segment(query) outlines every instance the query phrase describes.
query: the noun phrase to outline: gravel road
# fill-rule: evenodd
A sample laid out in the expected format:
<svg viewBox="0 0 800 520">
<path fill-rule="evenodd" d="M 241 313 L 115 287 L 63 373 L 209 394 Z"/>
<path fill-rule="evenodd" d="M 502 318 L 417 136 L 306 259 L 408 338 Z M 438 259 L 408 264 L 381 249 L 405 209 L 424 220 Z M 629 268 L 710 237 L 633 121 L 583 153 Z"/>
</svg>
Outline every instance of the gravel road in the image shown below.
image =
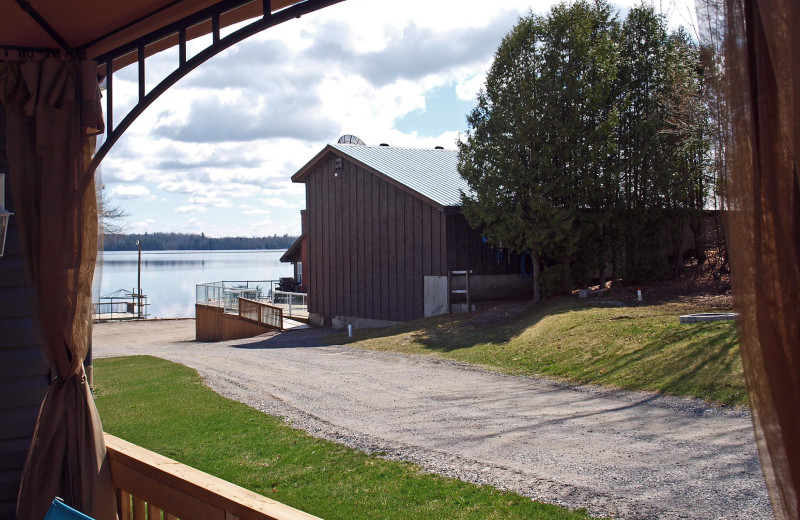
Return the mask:
<svg viewBox="0 0 800 520">
<path fill-rule="evenodd" d="M 293 426 L 367 452 L 378 452 L 388 458 L 414 461 L 430 471 L 468 481 L 512 490 L 536 499 L 573 508 L 585 507 L 594 515 L 625 519 L 766 519 L 772 516 L 758 460 L 748 412 L 710 407 L 702 402 L 640 393 L 603 391 L 595 388 L 573 387 L 531 378 L 505 376 L 454 363 L 423 358 L 371 352 L 326 343 L 327 329 L 295 330 L 281 334 L 220 343 L 194 342 L 194 320 L 99 324 L 93 333 L 95 358 L 149 353 L 196 369 L 210 387 L 221 394 L 287 420 Z"/>
</svg>

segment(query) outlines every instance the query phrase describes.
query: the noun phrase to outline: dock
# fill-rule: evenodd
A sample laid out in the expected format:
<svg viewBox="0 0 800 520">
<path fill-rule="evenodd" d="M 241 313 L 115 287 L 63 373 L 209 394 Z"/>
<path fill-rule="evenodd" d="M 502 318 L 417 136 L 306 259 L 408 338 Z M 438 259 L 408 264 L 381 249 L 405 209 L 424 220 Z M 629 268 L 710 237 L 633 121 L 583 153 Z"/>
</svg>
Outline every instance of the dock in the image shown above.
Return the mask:
<svg viewBox="0 0 800 520">
<path fill-rule="evenodd" d="M 134 290 L 129 291 L 125 289 L 121 289 L 99 297 L 99 302 L 92 302 L 92 313 L 94 321 L 104 321 L 146 319 L 149 315 L 148 311 L 149 305 L 147 295 L 138 293 Z"/>
</svg>

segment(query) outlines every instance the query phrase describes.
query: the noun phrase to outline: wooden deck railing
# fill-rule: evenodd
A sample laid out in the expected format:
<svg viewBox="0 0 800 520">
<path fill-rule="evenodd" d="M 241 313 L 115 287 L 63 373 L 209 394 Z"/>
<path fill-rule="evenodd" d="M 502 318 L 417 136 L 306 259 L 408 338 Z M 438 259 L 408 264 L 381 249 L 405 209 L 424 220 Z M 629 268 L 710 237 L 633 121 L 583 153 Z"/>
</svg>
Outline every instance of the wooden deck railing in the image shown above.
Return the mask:
<svg viewBox="0 0 800 520">
<path fill-rule="evenodd" d="M 276 328 L 283 330 L 283 308 L 244 298 L 239 298 L 239 302 L 238 309 L 240 317 L 251 320 L 261 325 Z"/>
<path fill-rule="evenodd" d="M 106 433 L 105 438 L 110 461 L 113 485 L 116 491 L 120 520 L 162 520 L 177 520 L 313 520 L 318 518 L 247 490 L 218 478 L 152 452 Z"/>
</svg>

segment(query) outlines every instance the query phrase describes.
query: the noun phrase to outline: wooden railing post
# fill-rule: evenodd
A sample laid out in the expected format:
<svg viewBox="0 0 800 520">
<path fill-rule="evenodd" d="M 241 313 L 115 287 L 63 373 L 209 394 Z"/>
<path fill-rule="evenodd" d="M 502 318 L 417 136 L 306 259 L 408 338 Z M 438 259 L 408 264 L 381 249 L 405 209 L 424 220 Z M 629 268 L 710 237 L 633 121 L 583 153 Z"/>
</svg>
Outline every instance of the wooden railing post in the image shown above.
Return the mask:
<svg viewBox="0 0 800 520">
<path fill-rule="evenodd" d="M 280 307 L 239 297 L 239 317 L 252 321 L 261 325 L 283 330 L 283 309 Z M 268 316 L 265 318 L 265 311 Z"/>
<path fill-rule="evenodd" d="M 149 519 L 160 519 L 163 512 L 164 520 L 211 520 L 320 520 L 315 516 L 308 514 L 147 450 L 105 433 L 105 440 L 111 467 L 112 481 L 117 493 L 120 520 L 145 520 L 145 511 Z"/>
</svg>

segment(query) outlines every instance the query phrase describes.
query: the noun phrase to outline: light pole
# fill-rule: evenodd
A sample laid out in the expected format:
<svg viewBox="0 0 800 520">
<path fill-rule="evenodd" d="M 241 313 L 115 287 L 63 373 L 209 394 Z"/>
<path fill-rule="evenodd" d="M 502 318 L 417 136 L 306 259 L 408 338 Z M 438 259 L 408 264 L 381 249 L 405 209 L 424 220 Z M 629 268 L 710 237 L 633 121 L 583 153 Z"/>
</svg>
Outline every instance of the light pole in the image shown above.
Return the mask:
<svg viewBox="0 0 800 520">
<path fill-rule="evenodd" d="M 138 247 L 138 258 L 137 281 L 137 312 L 138 318 L 142 318 L 141 305 L 141 242 L 137 239 L 136 244 Z"/>
</svg>

